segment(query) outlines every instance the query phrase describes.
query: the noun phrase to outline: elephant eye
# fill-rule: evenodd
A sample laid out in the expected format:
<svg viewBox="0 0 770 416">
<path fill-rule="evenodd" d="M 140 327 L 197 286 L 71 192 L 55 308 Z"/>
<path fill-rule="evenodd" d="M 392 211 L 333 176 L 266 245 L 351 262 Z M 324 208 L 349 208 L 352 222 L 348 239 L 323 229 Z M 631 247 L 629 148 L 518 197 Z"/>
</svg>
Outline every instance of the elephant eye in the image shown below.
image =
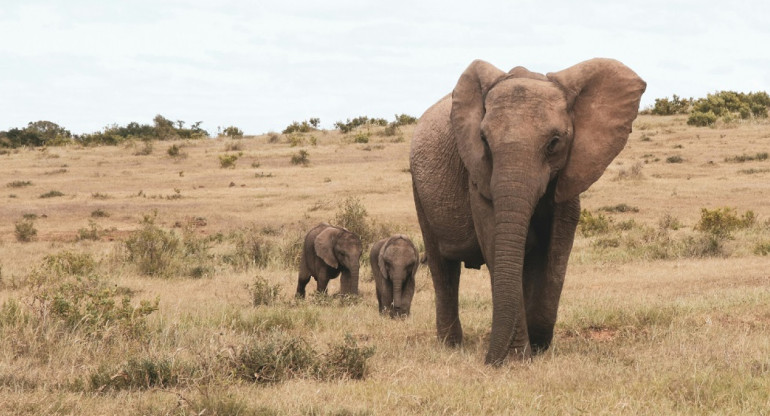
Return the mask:
<svg viewBox="0 0 770 416">
<path fill-rule="evenodd" d="M 550 140 L 546 148 L 546 150 L 549 154 L 554 152 L 559 144 L 560 140 L 559 136 L 553 136 Z"/>
</svg>

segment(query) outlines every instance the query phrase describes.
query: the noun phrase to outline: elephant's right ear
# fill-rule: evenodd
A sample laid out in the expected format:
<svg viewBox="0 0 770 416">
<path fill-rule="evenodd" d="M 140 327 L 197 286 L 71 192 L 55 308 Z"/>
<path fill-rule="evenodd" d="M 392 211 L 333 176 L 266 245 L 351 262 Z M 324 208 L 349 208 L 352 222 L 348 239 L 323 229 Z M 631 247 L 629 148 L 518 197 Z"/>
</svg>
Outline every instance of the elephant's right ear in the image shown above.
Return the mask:
<svg viewBox="0 0 770 416">
<path fill-rule="evenodd" d="M 377 257 L 378 261 L 378 266 L 380 271 L 382 275 L 385 280 L 390 280 L 390 276 L 388 275 L 386 266 L 385 261 L 385 254 L 386 250 L 392 241 L 393 237 L 389 237 L 391 238 L 387 238 L 381 246 Z"/>
<path fill-rule="evenodd" d="M 339 268 L 339 263 L 334 253 L 333 249 L 337 238 L 343 231 L 340 229 L 333 227 L 329 227 L 317 235 L 314 241 L 314 247 L 317 256 L 324 260 L 327 265 L 333 268 Z"/>
<path fill-rule="evenodd" d="M 450 118 L 460 157 L 469 173 L 471 181 L 485 198 L 491 199 L 490 185 L 492 165 L 481 137 L 481 122 L 485 114 L 484 99 L 489 90 L 505 73 L 487 62 L 480 60 L 474 60 L 460 77 L 452 93 L 452 104 Z"/>
</svg>

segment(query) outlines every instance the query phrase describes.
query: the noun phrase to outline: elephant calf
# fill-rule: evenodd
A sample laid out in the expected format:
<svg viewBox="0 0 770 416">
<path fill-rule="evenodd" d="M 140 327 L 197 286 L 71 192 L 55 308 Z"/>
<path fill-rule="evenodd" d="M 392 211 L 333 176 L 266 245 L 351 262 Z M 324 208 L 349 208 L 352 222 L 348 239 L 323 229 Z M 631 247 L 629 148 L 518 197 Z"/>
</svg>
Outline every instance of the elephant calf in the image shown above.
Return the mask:
<svg viewBox="0 0 770 416">
<path fill-rule="evenodd" d="M 296 297 L 305 298 L 305 287 L 309 283 L 311 276 L 316 279 L 318 292 L 326 293 L 328 281 L 335 278 L 341 274 L 340 294 L 358 294 L 359 266 L 360 257 L 362 253 L 362 243 L 356 234 L 346 229 L 333 226 L 327 223 L 320 223 L 308 232 L 305 239 L 300 262 Z"/>
<path fill-rule="evenodd" d="M 379 241 L 374 244 L 370 252 L 370 261 L 375 283 L 380 313 L 389 312 L 391 317 L 402 316 L 409 316 L 410 308 L 415 289 L 415 276 L 419 263 L 419 254 L 415 246 L 407 236 L 398 234 Z"/>
</svg>

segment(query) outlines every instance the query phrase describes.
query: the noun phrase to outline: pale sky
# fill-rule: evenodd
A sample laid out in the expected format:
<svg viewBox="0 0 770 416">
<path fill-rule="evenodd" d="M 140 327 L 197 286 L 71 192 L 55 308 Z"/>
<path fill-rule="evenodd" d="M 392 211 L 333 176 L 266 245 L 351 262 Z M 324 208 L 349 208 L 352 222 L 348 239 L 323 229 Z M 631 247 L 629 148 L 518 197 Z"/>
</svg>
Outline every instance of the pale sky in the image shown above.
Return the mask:
<svg viewBox="0 0 770 416">
<path fill-rule="evenodd" d="M 392 119 L 397 112 L 417 116 L 453 88 L 460 74 L 473 59 L 484 59 L 506 71 L 519 64 L 537 72 L 557 71 L 594 57 L 616 58 L 635 70 L 649 84 L 641 105 L 651 105 L 655 98 L 667 96 L 701 97 L 718 90 L 755 91 L 770 90 L 770 2 L 765 0 L 635 1 L 401 1 L 327 0 L 323 1 L 105 0 L 0 0 L 0 130 L 26 126 L 29 121 L 50 120 L 77 134 L 93 132 L 115 123 L 122 125 L 132 121 L 150 124 L 156 114 L 189 123 L 203 121 L 202 127 L 215 135 L 219 126 L 235 125 L 249 135 L 281 130 L 291 122 L 319 116 L 323 128 L 333 128 L 333 122 L 362 115 Z"/>
</svg>

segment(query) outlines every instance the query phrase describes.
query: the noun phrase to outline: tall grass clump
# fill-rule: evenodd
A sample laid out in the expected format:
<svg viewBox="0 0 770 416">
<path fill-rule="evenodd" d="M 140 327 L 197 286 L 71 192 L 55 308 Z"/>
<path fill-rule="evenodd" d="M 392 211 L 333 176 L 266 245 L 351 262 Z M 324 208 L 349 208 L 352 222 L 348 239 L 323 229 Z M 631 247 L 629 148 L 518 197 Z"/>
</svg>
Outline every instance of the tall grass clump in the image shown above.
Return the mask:
<svg viewBox="0 0 770 416">
<path fill-rule="evenodd" d="M 185 230 L 182 238 L 172 231 L 166 231 L 155 225 L 155 218 L 156 214 L 143 216 L 142 228 L 131 233 L 124 243 L 127 261 L 134 264 L 143 275 L 158 277 L 169 277 L 179 275 L 187 275 L 193 277 L 202 277 L 210 272 L 208 248 L 208 241 L 197 237 L 189 230 Z"/>
<path fill-rule="evenodd" d="M 30 219 L 24 219 L 17 221 L 14 225 L 15 228 L 14 233 L 17 241 L 22 242 L 30 242 L 35 238 L 37 234 L 37 230 L 34 226 L 34 221 Z"/>
<path fill-rule="evenodd" d="M 41 263 L 29 274 L 28 281 L 30 288 L 30 304 L 40 319 L 53 319 L 71 330 L 77 330 L 89 336 L 100 338 L 108 335 L 113 336 L 117 334 L 129 337 L 136 337 L 145 333 L 146 327 L 145 317 L 158 309 L 159 299 L 154 302 L 143 300 L 138 307 L 132 305 L 130 297 L 126 295 L 121 296 L 115 286 L 110 284 L 96 272 L 97 263 L 89 254 L 63 251 L 56 254 L 46 256 Z"/>
<path fill-rule="evenodd" d="M 89 375 L 89 382 L 91 389 L 98 392 L 126 390 L 144 390 L 154 388 L 168 388 L 182 385 L 196 373 L 195 369 L 188 365 L 181 364 L 170 358 L 138 357 L 131 357 L 125 362 L 117 366 L 103 365 Z"/>
<path fill-rule="evenodd" d="M 261 276 L 256 276 L 253 282 L 248 287 L 253 306 L 268 306 L 273 304 L 278 298 L 280 294 L 280 285 L 274 285 Z"/>
</svg>

